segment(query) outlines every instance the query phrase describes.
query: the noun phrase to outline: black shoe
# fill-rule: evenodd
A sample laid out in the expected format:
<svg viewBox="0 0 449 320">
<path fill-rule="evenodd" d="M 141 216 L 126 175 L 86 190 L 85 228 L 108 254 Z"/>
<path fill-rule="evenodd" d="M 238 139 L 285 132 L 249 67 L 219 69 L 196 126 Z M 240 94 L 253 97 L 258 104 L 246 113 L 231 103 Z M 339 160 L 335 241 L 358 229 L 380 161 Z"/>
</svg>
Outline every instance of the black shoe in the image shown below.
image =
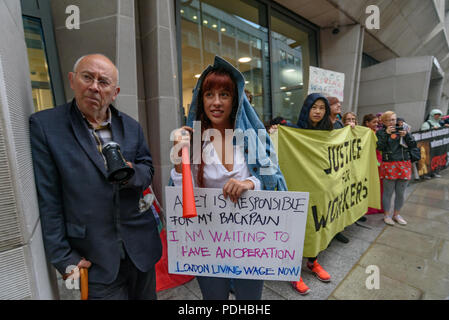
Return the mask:
<svg viewBox="0 0 449 320">
<path fill-rule="evenodd" d="M 359 219 L 358 220 L 359 222 L 363 222 L 367 221 L 367 218 L 363 216 Z"/>
<path fill-rule="evenodd" d="M 350 240 L 346 237 L 340 232 L 341 233 L 337 233 L 334 238 L 339 241 L 343 243 L 348 243 L 349 241 Z"/>
</svg>

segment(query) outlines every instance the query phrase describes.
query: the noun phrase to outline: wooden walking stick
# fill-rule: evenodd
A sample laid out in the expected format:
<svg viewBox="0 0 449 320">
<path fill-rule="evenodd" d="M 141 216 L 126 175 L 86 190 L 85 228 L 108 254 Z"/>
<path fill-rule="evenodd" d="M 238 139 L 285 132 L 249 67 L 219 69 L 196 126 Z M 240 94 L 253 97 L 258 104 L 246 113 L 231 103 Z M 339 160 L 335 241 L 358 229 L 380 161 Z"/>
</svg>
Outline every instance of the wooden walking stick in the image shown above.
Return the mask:
<svg viewBox="0 0 449 320">
<path fill-rule="evenodd" d="M 81 300 L 87 300 L 88 298 L 88 269 L 86 268 L 80 268 L 80 282 L 81 296 Z"/>
</svg>

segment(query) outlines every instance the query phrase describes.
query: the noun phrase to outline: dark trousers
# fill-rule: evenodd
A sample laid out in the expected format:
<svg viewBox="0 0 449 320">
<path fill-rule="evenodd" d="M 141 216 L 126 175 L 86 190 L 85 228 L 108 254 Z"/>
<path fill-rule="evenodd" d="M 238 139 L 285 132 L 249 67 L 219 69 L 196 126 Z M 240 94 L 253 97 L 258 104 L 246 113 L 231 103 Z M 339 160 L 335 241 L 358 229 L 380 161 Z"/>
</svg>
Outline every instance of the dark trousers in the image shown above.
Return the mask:
<svg viewBox="0 0 449 320">
<path fill-rule="evenodd" d="M 101 284 L 93 284 L 89 283 L 89 300 L 156 300 L 156 282 L 155 267 L 151 268 L 148 272 L 142 272 L 137 269 L 127 254 L 126 254 L 125 259 L 121 260 L 120 269 L 116 280 L 112 283 L 107 285 Z"/>
<path fill-rule="evenodd" d="M 230 288 L 231 279 L 227 278 L 208 277 L 198 276 L 197 278 L 204 300 L 228 300 Z M 237 300 L 260 300 L 262 295 L 263 286 L 264 280 L 233 279 L 233 282 L 235 294 Z"/>
</svg>

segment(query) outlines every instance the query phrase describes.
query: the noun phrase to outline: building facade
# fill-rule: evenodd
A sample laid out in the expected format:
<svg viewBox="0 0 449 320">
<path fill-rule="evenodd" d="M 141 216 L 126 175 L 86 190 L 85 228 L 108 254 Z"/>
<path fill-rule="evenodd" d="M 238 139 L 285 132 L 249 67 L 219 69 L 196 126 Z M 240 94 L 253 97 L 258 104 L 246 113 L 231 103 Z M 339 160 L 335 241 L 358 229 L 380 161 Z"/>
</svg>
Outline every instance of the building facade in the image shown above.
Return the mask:
<svg viewBox="0 0 449 320">
<path fill-rule="evenodd" d="M 360 121 L 364 114 L 394 110 L 417 130 L 431 109 L 437 107 L 447 114 L 449 99 L 447 75 L 449 68 L 449 0 L 378 0 L 368 1 L 334 0 L 102 0 L 0 0 L 0 134 L 0 299 L 58 299 L 54 269 L 45 261 L 29 143 L 28 116 L 34 112 L 61 104 L 73 98 L 67 76 L 77 58 L 87 53 L 104 53 L 118 66 L 121 91 L 115 104 L 121 110 L 139 121 L 144 129 L 153 158 L 156 173 L 153 182 L 156 195 L 162 203 L 170 172 L 170 132 L 183 124 L 198 75 L 212 62 L 215 55 L 220 55 L 237 67 L 245 76 L 247 89 L 252 96 L 252 104 L 264 123 L 280 115 L 295 123 L 308 89 L 309 67 L 314 66 L 345 73 L 343 110 L 357 112 Z"/>
</svg>

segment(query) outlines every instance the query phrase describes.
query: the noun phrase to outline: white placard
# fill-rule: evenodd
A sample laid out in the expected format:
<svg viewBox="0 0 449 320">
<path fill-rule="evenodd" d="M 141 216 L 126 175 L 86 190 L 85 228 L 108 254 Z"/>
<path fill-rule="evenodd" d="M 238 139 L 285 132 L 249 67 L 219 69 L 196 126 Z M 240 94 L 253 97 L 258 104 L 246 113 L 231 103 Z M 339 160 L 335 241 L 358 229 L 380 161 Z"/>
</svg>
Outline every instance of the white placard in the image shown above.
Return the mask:
<svg viewBox="0 0 449 320">
<path fill-rule="evenodd" d="M 182 187 L 165 187 L 166 208 L 168 263 L 169 273 L 202 276 L 266 280 L 298 281 L 300 274 L 308 205 L 309 193 L 297 192 L 246 191 L 235 205 L 228 199 L 224 199 L 221 189 L 194 188 L 198 217 L 186 219 L 182 218 Z"/>
<path fill-rule="evenodd" d="M 315 93 L 320 93 L 327 97 L 332 96 L 337 97 L 342 103 L 344 100 L 344 86 L 345 74 L 333 71 L 310 66 L 309 73 L 309 83 L 308 94 Z"/>
</svg>

